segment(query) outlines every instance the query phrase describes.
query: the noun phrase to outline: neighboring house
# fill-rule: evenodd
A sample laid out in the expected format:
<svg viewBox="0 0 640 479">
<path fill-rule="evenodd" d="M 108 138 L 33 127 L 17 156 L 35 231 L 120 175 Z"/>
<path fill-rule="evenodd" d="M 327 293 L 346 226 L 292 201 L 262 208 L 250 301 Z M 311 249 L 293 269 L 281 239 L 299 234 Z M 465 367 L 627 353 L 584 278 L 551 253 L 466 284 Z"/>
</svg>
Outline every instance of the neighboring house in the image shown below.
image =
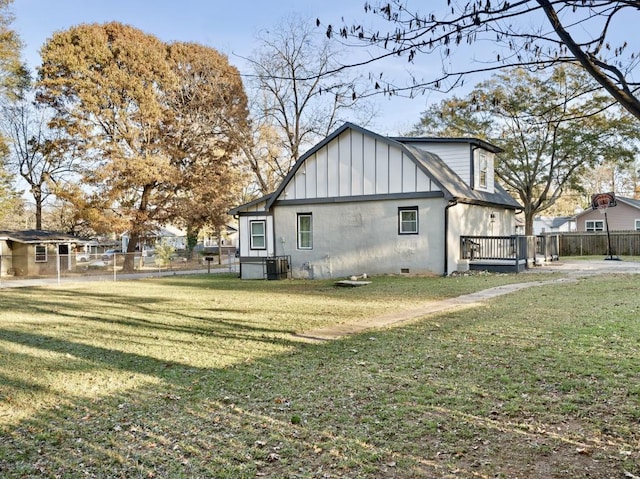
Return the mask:
<svg viewBox="0 0 640 479">
<path fill-rule="evenodd" d="M 186 248 L 187 240 L 186 230 L 170 225 L 165 226 L 156 226 L 152 231 L 141 238 L 137 248 L 140 249 L 145 247 L 152 248 L 159 243 L 166 244 L 178 250 L 183 250 Z M 129 241 L 129 237 L 128 233 L 123 233 L 121 236 L 122 251 L 127 251 Z"/>
<path fill-rule="evenodd" d="M 223 248 L 236 248 L 238 244 L 238 229 L 236 224 L 226 224 L 224 228 L 221 232 L 221 244 Z M 218 248 L 218 239 L 211 231 L 207 231 L 202 242 L 202 246 L 205 248 Z"/>
<path fill-rule="evenodd" d="M 75 250 L 79 246 L 83 247 L 88 242 L 80 238 L 62 233 L 39 230 L 28 230 L 24 231 L 0 231 L 0 276 L 10 275 L 21 276 L 33 276 L 54 274 L 60 270 L 71 270 L 75 264 L 76 258 Z"/>
<path fill-rule="evenodd" d="M 576 231 L 575 216 L 564 216 L 558 217 L 542 216 L 534 217 L 533 226 L 533 235 L 539 235 L 543 233 L 562 232 Z"/>
<path fill-rule="evenodd" d="M 292 276 L 298 278 L 334 278 L 357 274 L 420 273 L 448 274 L 457 270 L 460 257 L 460 236 L 465 235 L 512 235 L 515 231 L 515 210 L 522 208 L 494 180 L 494 156 L 500 149 L 482 140 L 462 138 L 387 138 L 348 122 L 299 158 L 290 172 L 274 193 L 231 210 L 238 219 L 240 238 L 240 270 L 242 278 L 263 278 L 274 258 L 283 258 L 288 264 Z"/>
<path fill-rule="evenodd" d="M 617 206 L 608 208 L 606 213 L 609 229 L 611 231 L 640 231 L 640 200 L 618 196 L 615 197 Z M 606 231 L 605 215 L 599 211 L 589 208 L 576 215 L 576 230 L 582 232 L 599 232 Z"/>
</svg>

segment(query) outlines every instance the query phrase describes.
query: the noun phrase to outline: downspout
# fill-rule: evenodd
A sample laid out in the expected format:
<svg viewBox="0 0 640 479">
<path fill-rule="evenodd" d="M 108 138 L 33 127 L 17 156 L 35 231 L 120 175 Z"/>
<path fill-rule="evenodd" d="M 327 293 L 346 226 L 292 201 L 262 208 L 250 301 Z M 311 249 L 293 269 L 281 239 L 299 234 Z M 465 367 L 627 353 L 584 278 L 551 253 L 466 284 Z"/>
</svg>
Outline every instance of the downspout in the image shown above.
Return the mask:
<svg viewBox="0 0 640 479">
<path fill-rule="evenodd" d="M 443 276 L 448 276 L 448 240 L 449 218 L 449 209 L 454 206 L 458 204 L 457 200 L 455 198 L 448 201 L 448 205 L 445 207 L 444 230 L 444 272 Z"/>
<path fill-rule="evenodd" d="M 238 237 L 237 244 L 236 249 L 237 247 L 238 269 L 238 277 L 242 279 L 242 272 L 241 249 L 241 239 L 242 235 L 240 233 L 240 226 L 239 215 L 237 214 L 232 217 L 237 221 L 238 227 Z"/>
</svg>

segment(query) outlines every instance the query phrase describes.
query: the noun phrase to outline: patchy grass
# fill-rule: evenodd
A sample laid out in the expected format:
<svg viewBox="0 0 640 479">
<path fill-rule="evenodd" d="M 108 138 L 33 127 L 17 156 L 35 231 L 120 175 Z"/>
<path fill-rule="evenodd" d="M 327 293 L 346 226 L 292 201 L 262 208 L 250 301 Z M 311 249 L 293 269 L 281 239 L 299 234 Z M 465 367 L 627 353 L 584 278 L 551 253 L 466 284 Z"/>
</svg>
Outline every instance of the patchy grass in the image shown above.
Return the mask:
<svg viewBox="0 0 640 479">
<path fill-rule="evenodd" d="M 239 281 L 230 277 L 209 276 L 81 285 L 77 287 L 2 291 L 0 327 L 0 477 L 150 477 L 283 478 L 347 477 L 351 478 L 490 477 L 624 477 L 625 473 L 640 476 L 640 299 L 635 276 L 601 277 L 522 290 L 473 309 L 429 317 L 411 324 L 321 344 L 299 343 L 291 333 L 382 314 L 396 309 L 511 282 L 540 279 L 530 275 L 481 275 L 457 278 L 376 277 L 370 286 L 352 289 L 335 288 L 330 281 Z"/>
</svg>

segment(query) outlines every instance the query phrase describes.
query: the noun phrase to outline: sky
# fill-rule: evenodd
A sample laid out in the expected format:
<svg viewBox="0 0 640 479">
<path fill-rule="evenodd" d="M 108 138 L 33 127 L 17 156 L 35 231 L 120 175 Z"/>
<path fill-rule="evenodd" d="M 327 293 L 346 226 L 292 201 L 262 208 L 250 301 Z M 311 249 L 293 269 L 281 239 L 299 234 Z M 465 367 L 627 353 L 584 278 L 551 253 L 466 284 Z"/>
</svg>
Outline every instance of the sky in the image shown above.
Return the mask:
<svg viewBox="0 0 640 479">
<path fill-rule="evenodd" d="M 23 56 L 33 70 L 40 64 L 39 49 L 53 33 L 83 23 L 99 23 L 118 21 L 133 26 L 166 42 L 177 41 L 196 42 L 213 48 L 227 55 L 231 64 L 237 67 L 243 75 L 251 73 L 245 60 L 259 45 L 255 35 L 262 31 L 272 29 L 288 16 L 295 14 L 312 21 L 318 18 L 324 23 L 336 26 L 362 24 L 369 26 L 375 22 L 376 16 L 364 12 L 364 0 L 46 0 L 13 0 L 12 8 L 15 18 L 13 25 L 25 45 Z M 451 56 L 444 60 L 437 55 L 420 55 L 411 68 L 403 57 L 392 62 L 368 67 L 352 72 L 365 76 L 383 71 L 386 77 L 395 78 L 400 83 L 409 82 L 409 68 L 423 78 L 437 78 L 443 67 L 443 61 L 457 63 L 458 69 L 468 67 L 476 56 L 494 58 L 495 45 L 493 41 L 477 42 L 472 47 L 456 46 Z M 401 135 L 407 133 L 429 106 L 442 100 L 446 95 L 435 93 L 429 93 L 412 99 L 379 95 L 372 98 L 379 115 L 367 127 L 382 135 Z M 637 52 L 638 37 L 633 15 L 617 19 L 613 32 L 629 42 Z M 411 4 L 427 9 L 445 5 L 445 0 L 412 0 Z M 464 95 L 472 85 L 487 77 L 466 77 L 464 89 L 455 90 L 452 94 Z M 537 22 L 527 16 L 530 29 Z M 326 27 L 320 26 L 318 33 L 322 37 Z M 593 32 L 583 31 L 583 35 L 591 36 Z M 390 28 L 386 22 L 378 28 Z M 354 55 L 350 49 L 347 60 Z M 378 0 L 370 0 L 373 5 Z"/>
<path fill-rule="evenodd" d="M 82 23 L 102 23 L 110 21 L 119 21 L 156 36 L 165 42 L 178 41 L 196 42 L 213 48 L 227 55 L 231 64 L 235 65 L 243 73 L 250 73 L 243 58 L 249 56 L 258 46 L 255 36 L 261 31 L 272 28 L 288 15 L 295 14 L 312 19 L 319 18 L 326 24 L 342 25 L 342 18 L 345 22 L 366 21 L 368 16 L 364 13 L 364 0 L 325 0 L 321 1 L 295 0 L 178 0 L 14 0 L 12 7 L 15 18 L 13 25 L 24 44 L 23 57 L 33 71 L 40 63 L 39 49 L 54 33 Z M 406 133 L 419 119 L 421 112 L 425 110 L 430 97 L 421 97 L 414 100 L 376 96 L 373 101 L 378 110 L 378 117 L 368 127 L 381 134 L 396 135 Z M 402 75 L 405 65 L 402 61 L 395 64 Z"/>
</svg>

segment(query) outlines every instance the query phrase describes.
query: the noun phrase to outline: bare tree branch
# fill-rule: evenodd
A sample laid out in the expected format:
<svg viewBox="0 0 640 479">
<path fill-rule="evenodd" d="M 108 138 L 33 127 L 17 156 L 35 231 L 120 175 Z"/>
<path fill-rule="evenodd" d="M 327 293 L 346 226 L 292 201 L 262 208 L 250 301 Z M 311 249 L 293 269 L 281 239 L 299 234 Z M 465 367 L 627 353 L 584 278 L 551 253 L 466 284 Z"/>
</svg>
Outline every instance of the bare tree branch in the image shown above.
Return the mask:
<svg viewBox="0 0 640 479">
<path fill-rule="evenodd" d="M 446 6 L 443 0 L 437 12 L 416 13 L 409 10 L 408 1 L 393 0 L 375 5 L 364 3 L 365 11 L 384 21 L 386 29 L 365 28 L 362 24 L 344 25 L 339 27 L 329 24 L 324 26 L 326 35 L 348 47 L 365 47 L 368 56 L 337 67 L 328 74 L 355 67 L 372 66 L 380 62 L 387 62 L 394 57 L 403 57 L 412 65 L 419 66 L 419 57 L 426 55 L 440 55 L 448 61 L 452 60 L 457 49 L 486 40 L 494 47 L 480 51 L 479 56 L 457 68 L 442 64 L 442 71 L 430 77 L 420 79 L 413 74 L 409 83 L 399 84 L 397 79 L 372 74 L 369 88 L 357 93 L 362 96 L 378 94 L 414 96 L 427 90 L 448 91 L 462 84 L 466 76 L 517 66 L 533 71 L 553 67 L 561 63 L 578 62 L 609 94 L 635 117 L 640 118 L 639 83 L 633 79 L 640 62 L 640 51 L 631 51 L 631 42 L 619 38 L 619 32 L 615 27 L 624 18 L 640 13 L 640 2 L 628 0 L 521 0 L 516 2 L 475 0 L 464 3 L 448 0 Z M 317 26 L 324 25 L 318 19 Z M 479 67 L 472 64 L 483 63 Z"/>
</svg>

